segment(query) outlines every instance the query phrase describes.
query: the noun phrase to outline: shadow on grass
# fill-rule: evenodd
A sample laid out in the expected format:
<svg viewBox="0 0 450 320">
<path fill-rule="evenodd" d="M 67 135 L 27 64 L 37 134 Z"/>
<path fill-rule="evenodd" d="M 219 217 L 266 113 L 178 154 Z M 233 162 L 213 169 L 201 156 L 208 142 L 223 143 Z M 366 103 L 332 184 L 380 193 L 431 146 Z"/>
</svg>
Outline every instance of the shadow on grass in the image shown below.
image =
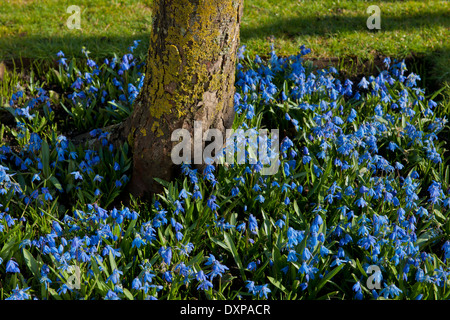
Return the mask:
<svg viewBox="0 0 450 320">
<path fill-rule="evenodd" d="M 100 61 L 105 58 L 112 58 L 114 53 L 119 57 L 128 52 L 128 47 L 132 45 L 134 40 L 143 40 L 133 54 L 137 56 L 146 54 L 149 42 L 150 31 L 142 32 L 133 35 L 105 37 L 101 36 L 91 36 L 80 33 L 72 32 L 64 36 L 49 36 L 27 35 L 0 38 L 0 61 L 4 60 L 10 69 L 14 64 L 19 70 L 28 69 L 32 63 L 38 63 L 44 68 L 50 65 L 56 66 L 57 54 L 60 50 L 64 52 L 67 58 L 85 58 L 80 49 L 84 46 L 90 52 L 90 56 Z M 421 28 L 427 26 L 440 25 L 450 29 L 450 14 L 445 11 L 425 15 L 413 14 L 402 16 L 381 15 L 381 31 L 368 31 L 366 24 L 368 15 L 360 15 L 352 17 L 344 16 L 339 13 L 324 16 L 298 17 L 288 19 L 276 18 L 262 26 L 249 27 L 241 26 L 241 42 L 244 43 L 250 39 L 259 38 L 265 41 L 269 35 L 278 38 L 289 39 L 304 35 L 318 35 L 325 36 L 336 33 L 355 32 L 370 32 L 374 33 L 395 30 L 406 31 L 410 28 Z M 445 65 L 445 60 L 449 55 L 450 48 L 449 45 L 429 51 L 420 53 L 411 52 L 406 58 L 409 70 L 420 74 L 423 79 L 424 86 L 434 89 L 440 81 L 450 81 L 449 67 Z M 383 56 L 375 56 L 373 61 L 362 61 L 357 57 L 346 56 L 344 57 L 331 57 L 317 61 L 312 61 L 320 68 L 331 64 L 342 71 L 344 76 L 355 79 L 361 75 L 376 74 L 382 66 Z"/>
<path fill-rule="evenodd" d="M 287 19 L 280 17 L 271 22 L 261 26 L 249 27 L 250 28 L 242 27 L 241 34 L 242 39 L 265 38 L 269 36 L 290 38 L 303 35 L 321 35 L 345 32 L 358 32 L 369 31 L 367 27 L 367 21 L 370 14 L 350 17 L 337 14 L 332 14 L 324 16 L 313 16 L 307 17 L 301 16 Z M 420 14 L 410 14 L 403 16 L 393 16 L 381 14 L 381 31 L 405 30 L 413 28 L 417 29 L 422 27 L 439 25 L 450 29 L 450 12 L 443 11 L 426 15 Z M 378 32 L 376 30 L 371 32 Z"/>
<path fill-rule="evenodd" d="M 134 55 L 145 54 L 148 48 L 150 32 L 143 32 L 130 36 L 113 36 L 113 37 L 81 35 L 53 36 L 48 36 L 26 35 L 15 37 L 6 37 L 0 38 L 0 43 L 1 53 L 0 60 L 11 60 L 20 61 L 20 59 L 37 61 L 48 60 L 57 60 L 56 54 L 61 50 L 65 54 L 66 58 L 79 57 L 84 57 L 81 51 L 83 46 L 90 52 L 89 56 L 96 59 L 111 58 L 114 53 L 120 56 L 129 52 L 128 48 L 133 45 L 133 40 L 142 40 L 138 47 L 134 52 Z"/>
<path fill-rule="evenodd" d="M 339 10 L 332 14 L 307 17 L 303 16 L 288 18 L 274 18 L 260 26 L 248 27 L 242 26 L 241 31 L 241 38 L 243 42 L 253 39 L 261 39 L 267 41 L 271 38 L 288 40 L 303 36 L 339 36 L 343 33 L 353 32 L 358 33 L 371 33 L 375 34 L 392 31 L 397 31 L 408 34 L 410 29 L 412 33 L 419 33 L 421 28 L 440 26 L 450 29 L 450 13 L 444 10 L 437 12 L 424 14 L 418 13 L 395 16 L 381 13 L 381 30 L 369 30 L 366 23 L 370 15 L 343 16 Z M 420 74 L 422 78 L 422 84 L 428 90 L 437 90 L 444 81 L 450 82 L 450 46 L 446 42 L 444 46 L 437 44 L 431 49 L 424 52 L 403 52 L 390 58 L 404 58 L 409 71 Z M 344 77 L 355 79 L 360 78 L 364 75 L 377 74 L 379 70 L 383 68 L 383 57 L 377 53 L 371 61 L 363 60 L 356 56 L 348 55 L 341 57 L 329 57 L 322 59 L 312 59 L 315 65 L 320 68 L 332 65 L 338 68 Z"/>
<path fill-rule="evenodd" d="M 241 25 L 241 39 L 244 44 L 249 39 L 259 38 L 264 40 L 271 36 L 278 38 L 288 39 L 304 35 L 310 35 L 326 36 L 348 32 L 373 32 L 373 33 L 396 30 L 406 32 L 410 29 L 418 29 L 428 26 L 439 25 L 450 29 L 450 13 L 443 10 L 439 12 L 423 14 L 418 13 L 401 16 L 391 16 L 387 14 L 381 14 L 381 30 L 369 31 L 365 23 L 370 15 L 344 16 L 338 11 L 334 14 L 329 14 L 325 16 L 302 16 L 290 18 L 274 18 L 263 25 L 255 24 L 251 26 Z M 73 56 L 78 57 L 82 56 L 80 47 L 85 46 L 91 52 L 93 57 L 102 58 L 108 57 L 113 53 L 121 54 L 126 53 L 127 48 L 132 44 L 133 40 L 142 39 L 140 47 L 144 53 L 147 48 L 150 31 L 139 31 L 135 35 L 104 37 L 87 35 L 73 30 L 68 32 L 66 36 L 47 36 L 20 34 L 16 36 L 0 37 L 0 61 L 20 58 L 47 59 L 54 57 L 60 49 L 69 57 Z"/>
</svg>

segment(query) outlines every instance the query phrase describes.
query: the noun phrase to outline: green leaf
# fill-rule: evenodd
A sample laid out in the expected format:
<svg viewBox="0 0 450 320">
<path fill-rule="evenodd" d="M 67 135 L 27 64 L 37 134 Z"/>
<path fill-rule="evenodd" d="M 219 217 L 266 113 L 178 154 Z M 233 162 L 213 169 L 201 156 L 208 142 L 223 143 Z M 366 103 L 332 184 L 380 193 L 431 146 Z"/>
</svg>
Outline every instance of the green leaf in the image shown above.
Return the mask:
<svg viewBox="0 0 450 320">
<path fill-rule="evenodd" d="M 301 213 L 296 200 L 294 200 L 293 203 L 294 210 L 295 212 L 299 217 L 302 221 L 304 221 L 304 217 L 303 217 L 302 213 Z"/>
<path fill-rule="evenodd" d="M 109 259 L 111 268 L 111 272 L 116 269 L 117 269 L 117 265 L 115 261 L 114 255 L 113 255 L 112 251 L 109 251 Z"/>
<path fill-rule="evenodd" d="M 125 107 L 120 104 L 110 101 L 108 101 L 108 103 L 116 107 L 121 111 L 127 115 L 128 117 L 131 113 L 131 110 L 130 109 Z"/>
<path fill-rule="evenodd" d="M 31 271 L 37 280 L 39 280 L 40 276 L 39 267 L 37 262 L 32 255 L 27 249 L 23 248 L 22 251 L 24 256 L 25 262 L 27 266 Z"/>
<path fill-rule="evenodd" d="M 132 230 L 133 231 L 136 224 L 137 220 L 132 220 L 129 225 L 123 237 L 123 239 L 127 239 L 131 234 Z"/>
<path fill-rule="evenodd" d="M 436 218 L 440 223 L 444 223 L 446 221 L 446 217 L 437 209 L 434 209 L 433 212 Z"/>
<path fill-rule="evenodd" d="M 434 230 L 431 230 L 424 233 L 419 236 L 416 242 L 416 245 L 419 246 L 419 250 L 422 250 L 423 248 L 424 247 L 431 242 L 437 239 L 437 238 L 435 235 L 435 234 Z"/>
<path fill-rule="evenodd" d="M 5 244 L 0 252 L 0 257 L 4 260 L 6 260 L 6 258 L 9 253 L 9 252 L 14 245 L 16 245 L 16 237 L 12 237 L 10 241 L 9 242 Z"/>
<path fill-rule="evenodd" d="M 50 175 L 50 154 L 49 147 L 48 143 L 44 140 L 41 144 L 41 157 L 42 161 L 43 171 L 44 178 L 48 178 Z"/>
<path fill-rule="evenodd" d="M 98 289 L 102 292 L 103 296 L 109 290 L 108 286 L 103 282 L 105 281 L 99 281 L 100 275 L 101 277 L 101 272 L 98 264 L 100 264 L 107 276 L 109 276 L 108 272 L 100 261 L 97 261 L 95 257 L 91 257 L 91 263 L 92 269 L 96 278 L 94 284 L 94 286 L 92 286 L 90 291 L 88 295 L 90 295 L 96 283 Z"/>
<path fill-rule="evenodd" d="M 218 239 L 215 237 L 211 237 L 210 240 L 220 246 L 226 250 L 230 251 L 229 250 L 229 249 L 227 245 L 222 241 Z"/>
<path fill-rule="evenodd" d="M 167 188 L 169 188 L 169 184 L 171 184 L 167 181 L 163 180 L 159 178 L 153 178 L 154 180 L 162 185 Z"/>
<path fill-rule="evenodd" d="M 130 291 L 128 290 L 129 289 L 123 288 L 123 292 L 126 297 L 130 300 L 134 300 L 134 298 Z"/>
<path fill-rule="evenodd" d="M 365 278 L 367 278 L 367 274 L 364 270 L 358 258 L 357 260 L 356 258 L 355 263 L 356 261 L 356 265 L 358 269 Z"/>
<path fill-rule="evenodd" d="M 63 189 L 61 184 L 56 177 L 52 175 L 49 179 L 52 183 L 57 189 L 62 191 Z"/>
<path fill-rule="evenodd" d="M 54 289 L 49 287 L 48 290 L 49 292 L 52 296 L 54 298 L 57 300 L 62 300 L 62 296 L 61 298 L 58 293 Z"/>
<path fill-rule="evenodd" d="M 297 245 L 297 253 L 298 251 L 301 255 L 302 254 L 306 247 L 308 238 L 309 238 L 307 234 L 306 233 L 303 239 L 299 245 Z M 308 230 L 310 226 L 309 225 L 308 223 L 305 229 L 306 230 Z"/>
<path fill-rule="evenodd" d="M 244 271 L 244 268 L 238 252 L 233 241 L 231 237 L 228 233 L 224 233 L 224 237 L 225 243 L 227 246 L 228 252 L 229 250 L 232 254 L 234 259 L 240 270 L 241 274 L 242 277 L 245 282 L 246 278 Z"/>
<path fill-rule="evenodd" d="M 328 300 L 334 296 L 338 295 L 341 292 L 339 291 L 335 291 L 328 293 L 323 296 L 317 298 L 316 300 Z"/>
<path fill-rule="evenodd" d="M 277 288 L 285 294 L 288 294 L 286 287 L 283 286 L 280 281 L 272 277 L 268 276 L 268 280 Z"/>
<path fill-rule="evenodd" d="M 307 176 L 307 172 L 302 172 L 298 173 L 294 175 L 293 175 L 292 179 L 296 179 L 301 177 L 305 177 Z"/>
<path fill-rule="evenodd" d="M 314 295 L 315 295 L 322 289 L 324 285 L 334 277 L 345 265 L 344 263 L 343 263 L 338 266 L 337 266 L 325 276 L 322 279 L 316 287 L 315 286 Z"/>
<path fill-rule="evenodd" d="M 199 253 L 196 256 L 189 260 L 189 262 L 187 262 L 186 266 L 194 266 L 196 264 L 200 263 L 202 261 L 203 257 L 203 251 Z"/>
</svg>

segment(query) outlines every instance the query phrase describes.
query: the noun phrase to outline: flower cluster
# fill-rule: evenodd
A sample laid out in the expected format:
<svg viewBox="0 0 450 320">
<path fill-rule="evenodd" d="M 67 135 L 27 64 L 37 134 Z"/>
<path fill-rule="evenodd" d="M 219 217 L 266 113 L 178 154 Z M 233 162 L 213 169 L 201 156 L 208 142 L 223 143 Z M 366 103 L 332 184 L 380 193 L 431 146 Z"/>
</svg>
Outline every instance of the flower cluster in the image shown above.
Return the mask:
<svg viewBox="0 0 450 320">
<path fill-rule="evenodd" d="M 434 299 L 447 297 L 449 293 L 450 222 L 449 169 L 445 155 L 445 135 L 448 131 L 444 102 L 427 99 L 423 89 L 418 87 L 419 76 L 407 71 L 404 62 L 385 60 L 385 69 L 376 76 L 364 77 L 355 85 L 352 81 L 340 79 L 336 68 L 313 71 L 302 59 L 310 50 L 302 46 L 298 55 L 280 58 L 272 51 L 268 60 L 246 58 L 244 47 L 238 51 L 234 128 L 248 130 L 276 128 L 281 132 L 279 154 L 269 155 L 279 162 L 279 171 L 272 175 L 261 174 L 265 161 L 249 162 L 249 151 L 245 150 L 246 164 L 214 165 L 211 160 L 200 170 L 187 164 L 181 165 L 181 176 L 171 183 L 162 181 L 164 192 L 147 204 L 131 199 L 128 206 L 119 206 L 114 200 L 128 181 L 127 145 L 115 150 L 99 122 L 80 124 L 100 146 L 95 150 L 84 144 L 76 146 L 63 134 L 56 134 L 52 115 L 55 109 L 45 90 L 39 90 L 30 104 L 25 90 L 10 98 L 18 126 L 7 129 L 13 143 L 0 144 L 0 241 L 5 244 L 0 253 L 0 276 L 7 299 L 184 299 L 191 298 L 226 299 L 241 298 L 264 299 L 337 298 L 374 299 Z M 79 71 L 59 52 L 60 71 L 76 77 L 71 83 L 60 80 L 72 91 L 64 98 L 74 104 L 71 113 L 75 117 L 75 109 L 89 110 L 93 119 L 118 119 L 115 108 L 107 117 L 97 103 L 131 107 L 141 87 L 144 75 L 129 80 L 138 70 L 139 61 L 130 54 L 98 65 L 86 52 L 86 72 Z M 374 276 L 382 288 L 374 289 L 367 285 L 370 272 L 375 267 L 381 271 Z M 274 140 L 271 136 L 266 141 L 270 147 Z M 248 136 L 247 145 L 254 143 Z"/>
<path fill-rule="evenodd" d="M 95 127 L 103 127 L 109 124 L 122 121 L 131 113 L 133 103 L 143 85 L 145 75 L 140 71 L 144 64 L 138 62 L 138 58 L 133 56 L 133 52 L 139 44 L 140 40 L 136 40 L 127 53 L 120 59 L 116 56 L 110 59 L 104 59 L 103 63 L 98 64 L 89 57 L 89 52 L 84 49 L 82 51 L 86 58 L 86 68 L 84 72 L 78 69 L 74 60 L 69 62 L 61 51 L 57 54 L 59 61 L 58 85 L 70 92 L 61 102 L 69 115 L 71 120 L 79 130 Z"/>
</svg>

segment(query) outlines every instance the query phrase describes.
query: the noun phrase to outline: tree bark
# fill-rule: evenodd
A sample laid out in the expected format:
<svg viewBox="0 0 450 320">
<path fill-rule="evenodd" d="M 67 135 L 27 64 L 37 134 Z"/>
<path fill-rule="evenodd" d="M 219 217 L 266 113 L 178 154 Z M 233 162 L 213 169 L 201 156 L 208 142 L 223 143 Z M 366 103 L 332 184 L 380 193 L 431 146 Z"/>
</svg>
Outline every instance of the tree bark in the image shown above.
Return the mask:
<svg viewBox="0 0 450 320">
<path fill-rule="evenodd" d="M 202 121 L 204 131 L 212 127 L 223 131 L 231 126 L 234 115 L 233 105 L 236 55 L 239 42 L 239 30 L 243 7 L 243 0 L 154 0 L 152 31 L 147 61 L 146 75 L 143 87 L 135 103 L 133 113 L 124 125 L 126 137 L 133 151 L 133 171 L 128 190 L 135 196 L 144 196 L 161 190 L 160 186 L 153 178 L 155 177 L 170 181 L 174 176 L 174 165 L 171 160 L 171 151 L 176 142 L 171 142 L 171 134 L 175 129 L 183 128 L 193 132 L 194 121 Z"/>
</svg>

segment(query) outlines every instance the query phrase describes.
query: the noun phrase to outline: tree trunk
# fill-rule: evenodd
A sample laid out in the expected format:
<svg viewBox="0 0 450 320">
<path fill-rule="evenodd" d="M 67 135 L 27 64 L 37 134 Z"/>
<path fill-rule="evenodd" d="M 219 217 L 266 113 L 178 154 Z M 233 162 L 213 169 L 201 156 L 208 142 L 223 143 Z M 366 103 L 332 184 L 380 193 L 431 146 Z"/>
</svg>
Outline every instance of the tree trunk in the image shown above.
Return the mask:
<svg viewBox="0 0 450 320">
<path fill-rule="evenodd" d="M 204 131 L 212 127 L 223 131 L 231 126 L 234 115 L 233 104 L 236 54 L 239 43 L 239 29 L 243 8 L 243 0 L 154 0 L 152 32 L 148 54 L 145 81 L 140 93 L 136 100 L 133 113 L 125 124 L 126 137 L 133 151 L 133 170 L 129 190 L 134 196 L 141 196 L 160 191 L 160 187 L 153 177 L 170 180 L 174 177 L 174 166 L 170 156 L 172 148 L 176 143 L 171 141 L 171 134 L 176 129 L 182 128 L 193 132 L 194 121 L 202 121 Z"/>
</svg>

